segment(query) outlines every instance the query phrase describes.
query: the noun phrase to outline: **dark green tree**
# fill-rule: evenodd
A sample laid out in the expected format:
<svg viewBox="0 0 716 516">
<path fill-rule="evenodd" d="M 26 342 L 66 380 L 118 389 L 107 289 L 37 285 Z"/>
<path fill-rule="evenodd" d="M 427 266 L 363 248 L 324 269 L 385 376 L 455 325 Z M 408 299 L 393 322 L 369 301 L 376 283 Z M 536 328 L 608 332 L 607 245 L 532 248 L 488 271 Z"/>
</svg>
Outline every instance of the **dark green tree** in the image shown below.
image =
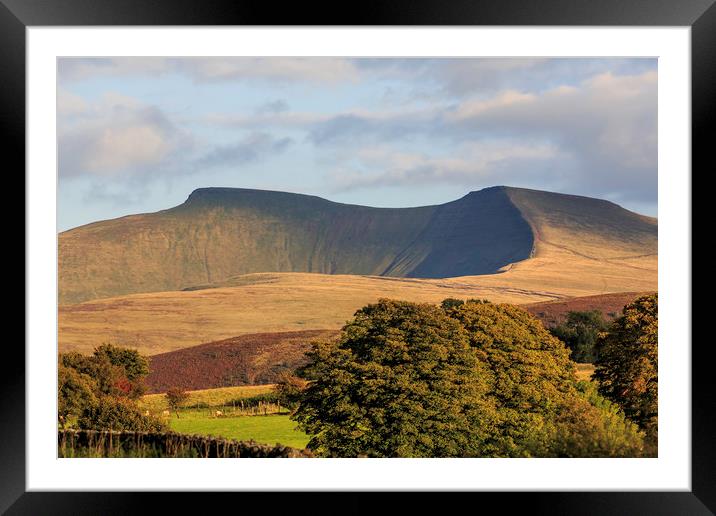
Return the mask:
<svg viewBox="0 0 716 516">
<path fill-rule="evenodd" d="M 486 383 L 483 368 L 469 345 L 467 335 L 458 322 L 448 316 L 437 306 L 387 300 L 360 309 L 345 327 L 339 342 L 315 343 L 308 355 L 310 361 L 299 373 L 311 382 L 302 392 L 299 405 L 292 417 L 304 431 L 312 435 L 308 447 L 322 456 L 439 457 L 480 456 L 485 454 L 483 443 L 492 429 L 495 412 L 485 400 Z"/>
<path fill-rule="evenodd" d="M 596 344 L 599 334 L 607 329 L 608 325 L 599 309 L 591 311 L 572 311 L 568 312 L 565 322 L 550 329 L 550 333 L 565 343 L 571 351 L 571 357 L 575 362 L 586 363 L 593 363 L 596 358 Z"/>
<path fill-rule="evenodd" d="M 441 303 L 441 307 L 445 310 L 458 307 L 465 303 L 465 301 L 460 299 L 454 298 L 445 298 Z"/>
<path fill-rule="evenodd" d="M 640 297 L 624 308 L 622 316 L 614 320 L 607 332 L 600 337 L 597 344 L 598 358 L 595 364 L 594 378 L 598 381 L 600 394 L 618 404 L 624 411 L 627 417 L 639 425 L 646 433 L 648 446 L 651 454 L 655 453 L 657 444 L 658 406 L 658 295 L 654 294 Z"/>
</svg>

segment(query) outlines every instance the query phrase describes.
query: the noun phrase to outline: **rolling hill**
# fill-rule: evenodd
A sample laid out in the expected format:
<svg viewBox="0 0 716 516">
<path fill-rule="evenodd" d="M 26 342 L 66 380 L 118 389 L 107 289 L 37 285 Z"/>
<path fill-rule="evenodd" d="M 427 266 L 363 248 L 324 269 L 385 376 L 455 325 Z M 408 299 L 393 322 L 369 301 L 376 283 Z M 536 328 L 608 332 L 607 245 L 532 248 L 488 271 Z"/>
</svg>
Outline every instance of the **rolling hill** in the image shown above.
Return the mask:
<svg viewBox="0 0 716 516">
<path fill-rule="evenodd" d="M 375 208 L 337 203 L 313 196 L 246 189 L 208 188 L 195 190 L 183 204 L 167 210 L 92 223 L 59 234 L 59 302 L 64 305 L 137 293 L 173 291 L 204 286 L 222 287 L 239 277 L 256 273 L 308 273 L 409 278 L 444 278 L 502 273 L 507 282 L 521 268 L 538 282 L 528 285 L 530 291 L 565 289 L 555 280 L 556 266 L 566 276 L 591 271 L 583 286 L 593 293 L 608 291 L 610 281 L 617 290 L 623 289 L 623 279 L 638 273 L 656 276 L 657 220 L 632 213 L 606 200 L 506 187 L 493 187 L 470 193 L 460 199 L 441 205 L 411 208 Z M 599 285 L 594 284 L 595 275 L 604 276 Z"/>
<path fill-rule="evenodd" d="M 178 387 L 187 390 L 194 390 L 243 385 L 253 385 L 277 383 L 282 372 L 291 372 L 307 362 L 304 354 L 309 348 L 312 341 L 335 338 L 337 331 L 306 331 L 263 333 L 246 335 L 220 341 L 203 344 L 171 352 L 153 355 L 150 360 L 150 373 L 145 382 L 149 393 L 165 392 L 169 389 Z"/>
<path fill-rule="evenodd" d="M 451 278 L 441 280 L 299 273 L 270 273 L 245 275 L 234 278 L 224 286 L 191 290 L 135 294 L 58 307 L 59 350 L 91 353 L 94 347 L 104 342 L 135 348 L 148 356 L 247 334 L 308 330 L 335 330 L 341 327 L 357 309 L 382 297 L 422 302 L 438 303 L 447 297 L 489 299 L 493 301 L 520 304 L 558 300 L 579 296 L 599 294 L 612 290 L 629 292 L 655 290 L 656 275 L 596 267 L 591 262 L 580 266 L 573 264 L 575 272 L 560 279 L 559 269 L 538 268 L 536 273 L 525 269 L 492 275 Z M 539 284 L 552 282 L 554 288 L 539 290 Z M 609 289 L 602 290 L 602 281 L 606 279 Z"/>
</svg>

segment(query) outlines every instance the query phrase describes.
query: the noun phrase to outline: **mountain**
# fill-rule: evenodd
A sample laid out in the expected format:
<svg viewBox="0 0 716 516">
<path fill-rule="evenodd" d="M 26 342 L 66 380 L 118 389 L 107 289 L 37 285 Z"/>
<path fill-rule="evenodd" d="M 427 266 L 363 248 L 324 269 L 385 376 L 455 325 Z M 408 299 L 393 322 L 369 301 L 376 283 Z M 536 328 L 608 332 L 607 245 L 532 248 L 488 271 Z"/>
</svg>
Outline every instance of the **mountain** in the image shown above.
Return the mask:
<svg viewBox="0 0 716 516">
<path fill-rule="evenodd" d="M 534 269 L 534 290 L 559 286 L 559 275 L 578 274 L 586 268 L 598 272 L 600 282 L 619 284 L 636 274 L 656 275 L 657 220 L 628 211 L 606 200 L 508 187 L 493 187 L 474 192 L 447 204 L 412 208 L 377 208 L 337 203 L 313 196 L 271 191 L 223 188 L 196 189 L 183 204 L 171 209 L 93 223 L 59 234 L 59 304 L 68 304 L 135 293 L 179 290 L 207 286 L 220 286 L 238 276 L 262 272 L 300 272 L 363 275 L 405 278 L 440 278 L 491 274 L 501 272 L 514 275 L 514 270 Z M 590 283 L 576 289 L 586 293 L 601 292 Z M 548 280 L 539 276 L 545 271 L 551 271 Z"/>
</svg>

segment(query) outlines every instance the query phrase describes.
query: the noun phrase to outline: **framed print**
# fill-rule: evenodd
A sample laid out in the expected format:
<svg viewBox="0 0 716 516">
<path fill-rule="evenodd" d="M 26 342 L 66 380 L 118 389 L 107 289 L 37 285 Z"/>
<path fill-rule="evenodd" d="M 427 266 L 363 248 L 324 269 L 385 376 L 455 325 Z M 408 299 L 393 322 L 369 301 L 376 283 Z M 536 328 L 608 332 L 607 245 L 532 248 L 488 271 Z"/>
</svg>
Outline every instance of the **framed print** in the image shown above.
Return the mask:
<svg viewBox="0 0 716 516">
<path fill-rule="evenodd" d="M 3 388 L 2 509 L 11 513 L 125 513 L 144 496 L 186 509 L 205 507 L 209 496 L 251 492 L 350 491 L 346 511 L 364 511 L 377 501 L 376 491 L 460 491 L 564 513 L 710 514 L 715 510 L 712 379 L 705 346 L 692 338 L 692 168 L 705 167 L 712 131 L 716 9 L 710 1 L 609 3 L 515 2 L 389 3 L 351 16 L 293 8 L 278 12 L 250 3 L 159 2 L 153 5 L 1 0 L 2 109 L 7 149 L 26 173 L 26 331 L 24 356 L 14 347 Z M 298 498 L 276 497 L 289 511 Z M 200 491 L 190 500 L 177 491 Z"/>
</svg>

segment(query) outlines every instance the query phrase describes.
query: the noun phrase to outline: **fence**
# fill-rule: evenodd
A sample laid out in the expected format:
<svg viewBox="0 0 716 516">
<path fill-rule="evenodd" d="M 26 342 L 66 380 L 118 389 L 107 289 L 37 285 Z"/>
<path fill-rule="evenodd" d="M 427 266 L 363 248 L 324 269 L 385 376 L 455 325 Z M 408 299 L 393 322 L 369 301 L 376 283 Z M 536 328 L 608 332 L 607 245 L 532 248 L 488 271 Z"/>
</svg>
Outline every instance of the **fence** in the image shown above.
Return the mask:
<svg viewBox="0 0 716 516">
<path fill-rule="evenodd" d="M 167 432 L 156 433 L 146 432 L 79 430 L 58 430 L 58 456 L 62 458 L 85 457 L 132 457 L 213 458 L 271 458 L 276 457 L 293 458 L 314 456 L 307 450 L 301 450 L 281 445 L 270 446 L 249 441 L 239 441 Z"/>
</svg>

